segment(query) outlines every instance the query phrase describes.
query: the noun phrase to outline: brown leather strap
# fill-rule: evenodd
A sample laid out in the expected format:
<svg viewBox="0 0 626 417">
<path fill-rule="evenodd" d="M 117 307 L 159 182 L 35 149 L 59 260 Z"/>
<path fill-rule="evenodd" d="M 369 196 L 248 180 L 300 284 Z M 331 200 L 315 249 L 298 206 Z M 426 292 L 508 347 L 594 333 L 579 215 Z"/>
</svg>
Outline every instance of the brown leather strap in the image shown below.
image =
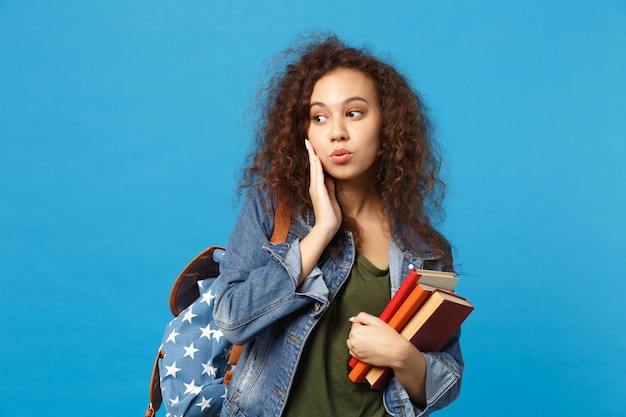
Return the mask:
<svg viewBox="0 0 626 417">
<path fill-rule="evenodd" d="M 230 355 L 227 364 L 228 368 L 225 373 L 224 382 L 225 386 L 229 384 L 233 374 L 234 368 L 237 364 L 242 353 L 246 345 L 233 345 L 231 349 Z"/>
<path fill-rule="evenodd" d="M 155 415 L 155 410 L 151 403 L 150 403 L 147 408 L 147 409 L 145 413 L 145 417 L 154 417 Z"/>
<path fill-rule="evenodd" d="M 223 382 L 225 385 L 229 385 L 234 372 L 230 369 L 229 369 L 225 371 L 225 375 L 223 381 Z"/>
<path fill-rule="evenodd" d="M 207 248 L 190 261 L 187 265 L 181 272 L 175 281 L 170 292 L 169 302 L 171 311 L 174 316 L 178 316 L 181 312 L 195 301 L 200 295 L 197 282 L 204 279 L 217 277 L 219 274 L 219 265 L 213 258 L 213 254 L 216 249 L 220 249 L 224 250 L 227 248 L 220 246 L 212 246 Z"/>
<path fill-rule="evenodd" d="M 277 204 L 276 211 L 274 218 L 274 226 L 272 234 L 269 239 L 270 243 L 275 244 L 283 243 L 286 241 L 291 221 L 291 218 L 293 209 L 289 204 L 285 203 L 283 199 L 279 199 Z"/>
<path fill-rule="evenodd" d="M 150 382 L 150 394 L 149 392 L 150 402 L 145 413 L 145 417 L 154 417 L 155 413 L 159 409 L 162 402 L 162 395 L 160 387 L 160 383 L 159 360 L 165 356 L 163 350 L 159 350 L 157 354 L 154 362 L 153 369 Z"/>
<path fill-rule="evenodd" d="M 228 362 L 228 364 L 232 366 L 237 365 L 238 361 L 245 346 L 246 345 L 233 345 L 231 351 Z"/>
</svg>

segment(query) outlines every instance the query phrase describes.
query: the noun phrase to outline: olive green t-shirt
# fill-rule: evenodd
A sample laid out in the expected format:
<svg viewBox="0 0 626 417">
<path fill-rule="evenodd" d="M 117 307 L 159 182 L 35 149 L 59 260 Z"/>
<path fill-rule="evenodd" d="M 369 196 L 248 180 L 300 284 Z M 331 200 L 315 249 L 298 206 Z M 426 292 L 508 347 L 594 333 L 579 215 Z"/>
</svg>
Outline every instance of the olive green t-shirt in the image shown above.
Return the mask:
<svg viewBox="0 0 626 417">
<path fill-rule="evenodd" d="M 358 417 L 379 417 L 388 416 L 382 402 L 383 391 L 370 389 L 367 383 L 353 383 L 348 377 L 349 370 L 348 361 L 350 356 L 346 344 L 351 326 L 349 319 L 362 311 L 378 316 L 390 300 L 390 289 L 389 270 L 379 270 L 364 257 L 358 254 L 349 278 L 341 291 L 332 302 L 310 337 L 304 350 L 283 416 L 298 417 Z"/>
</svg>

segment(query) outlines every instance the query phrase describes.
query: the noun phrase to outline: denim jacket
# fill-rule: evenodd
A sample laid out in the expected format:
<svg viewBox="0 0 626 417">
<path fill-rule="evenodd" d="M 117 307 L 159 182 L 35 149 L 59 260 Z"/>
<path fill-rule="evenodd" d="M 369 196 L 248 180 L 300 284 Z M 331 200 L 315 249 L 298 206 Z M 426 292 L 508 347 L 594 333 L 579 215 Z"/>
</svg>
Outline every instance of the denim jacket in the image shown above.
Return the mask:
<svg viewBox="0 0 626 417">
<path fill-rule="evenodd" d="M 351 233 L 345 232 L 340 250 L 326 250 L 315 267 L 300 286 L 296 287 L 300 271 L 300 240 L 306 236 L 315 222 L 312 213 L 305 219 L 293 215 L 286 243 L 273 245 L 268 240 L 273 228 L 273 215 L 266 210 L 267 194 L 253 187 L 245 199 L 220 268 L 221 274 L 217 284 L 214 311 L 215 322 L 232 343 L 246 345 L 228 389 L 221 416 L 276 417 L 282 414 L 306 340 L 334 297 L 349 276 L 355 257 L 355 244 Z M 383 401 L 388 413 L 394 416 L 423 416 L 452 402 L 459 395 L 463 365 L 459 342 L 460 329 L 439 353 L 424 353 L 427 365 L 426 382 L 426 408 L 421 409 L 410 401 L 407 391 L 394 377 L 385 391 Z M 411 265 L 420 268 L 426 263 L 429 269 L 441 269 L 441 264 L 424 248 L 423 253 L 414 254 L 390 240 L 389 247 L 389 264 L 392 295 L 396 292 Z"/>
</svg>

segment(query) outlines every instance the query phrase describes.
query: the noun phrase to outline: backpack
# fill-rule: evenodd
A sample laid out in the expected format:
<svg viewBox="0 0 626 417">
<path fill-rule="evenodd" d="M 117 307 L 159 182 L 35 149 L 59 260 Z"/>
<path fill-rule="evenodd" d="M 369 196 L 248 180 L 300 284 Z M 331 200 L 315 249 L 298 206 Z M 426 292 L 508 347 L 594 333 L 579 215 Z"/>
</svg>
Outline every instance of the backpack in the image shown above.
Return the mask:
<svg viewBox="0 0 626 417">
<path fill-rule="evenodd" d="M 166 327 L 155 360 L 150 381 L 150 401 L 145 412 L 145 417 L 154 417 L 163 402 L 169 416 L 197 417 L 218 416 L 221 410 L 221 406 L 226 396 L 226 389 L 244 346 L 234 345 L 227 341 L 213 321 L 213 304 L 215 283 L 219 277 L 219 264 L 227 248 L 220 246 L 212 246 L 199 253 L 179 274 L 172 287 L 169 300 L 170 309 L 174 317 Z M 269 242 L 278 243 L 286 241 L 291 219 L 291 210 L 279 202 L 276 212 L 274 229 Z"/>
</svg>

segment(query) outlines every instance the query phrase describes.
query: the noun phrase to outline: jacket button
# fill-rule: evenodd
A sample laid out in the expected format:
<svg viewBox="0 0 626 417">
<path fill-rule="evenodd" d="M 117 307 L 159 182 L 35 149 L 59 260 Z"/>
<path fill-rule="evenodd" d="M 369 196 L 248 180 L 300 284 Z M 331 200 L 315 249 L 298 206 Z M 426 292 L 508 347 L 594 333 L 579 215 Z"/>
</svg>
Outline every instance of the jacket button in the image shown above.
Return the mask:
<svg viewBox="0 0 626 417">
<path fill-rule="evenodd" d="M 314 306 L 314 310 L 317 311 L 319 311 L 321 307 L 321 306 L 320 302 L 316 302 Z"/>
</svg>

